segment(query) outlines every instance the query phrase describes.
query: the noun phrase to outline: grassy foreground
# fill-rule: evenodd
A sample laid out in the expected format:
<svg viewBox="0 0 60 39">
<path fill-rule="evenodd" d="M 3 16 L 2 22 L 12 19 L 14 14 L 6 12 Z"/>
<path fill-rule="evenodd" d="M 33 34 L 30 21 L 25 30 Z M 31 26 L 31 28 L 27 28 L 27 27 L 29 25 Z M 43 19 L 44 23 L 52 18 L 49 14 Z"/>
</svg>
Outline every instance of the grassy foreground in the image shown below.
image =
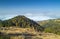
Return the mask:
<svg viewBox="0 0 60 39">
<path fill-rule="evenodd" d="M 60 39 L 60 35 L 57 35 L 52 33 L 44 33 L 44 32 L 38 32 L 33 29 L 30 28 L 16 28 L 15 26 L 14 28 L 10 27 L 7 28 L 7 27 L 3 28 L 2 29 L 0 28 L 0 32 L 2 32 L 2 34 L 0 33 L 0 39 Z M 3 35 L 4 34 L 4 35 Z"/>
</svg>

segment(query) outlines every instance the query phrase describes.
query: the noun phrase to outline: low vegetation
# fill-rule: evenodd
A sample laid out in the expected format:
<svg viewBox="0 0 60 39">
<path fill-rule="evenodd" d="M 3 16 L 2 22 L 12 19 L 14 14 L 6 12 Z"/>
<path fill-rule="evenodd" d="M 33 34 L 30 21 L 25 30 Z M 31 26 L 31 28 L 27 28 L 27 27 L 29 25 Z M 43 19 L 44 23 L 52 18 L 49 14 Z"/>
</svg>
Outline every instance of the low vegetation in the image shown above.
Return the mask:
<svg viewBox="0 0 60 39">
<path fill-rule="evenodd" d="M 52 20 L 53 19 L 49 20 L 39 22 L 40 25 L 46 28 L 45 29 L 44 31 L 47 32 L 56 34 L 60 35 L 60 19 L 54 19 Z"/>
</svg>

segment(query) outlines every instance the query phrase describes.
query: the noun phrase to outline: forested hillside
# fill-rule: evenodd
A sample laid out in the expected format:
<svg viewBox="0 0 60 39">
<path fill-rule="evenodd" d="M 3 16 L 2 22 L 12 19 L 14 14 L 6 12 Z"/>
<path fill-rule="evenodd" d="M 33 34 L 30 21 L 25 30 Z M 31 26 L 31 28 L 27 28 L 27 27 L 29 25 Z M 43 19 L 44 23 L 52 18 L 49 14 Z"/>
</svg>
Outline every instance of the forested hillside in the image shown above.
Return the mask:
<svg viewBox="0 0 60 39">
<path fill-rule="evenodd" d="M 50 19 L 52 20 L 47 20 L 38 22 L 41 26 L 45 27 L 45 30 L 44 31 L 46 32 L 58 34 L 60 35 L 60 19 Z"/>
<path fill-rule="evenodd" d="M 3 21 L 1 19 L 0 21 L 0 27 L 4 26 L 3 25 Z"/>
<path fill-rule="evenodd" d="M 18 15 L 20 16 L 17 16 L 13 18 L 6 20 L 2 21 L 1 19 L 0 22 L 0 27 L 12 27 L 10 26 L 14 27 L 27 28 L 33 28 L 38 31 L 43 31 L 44 29 L 44 28 L 34 21 L 29 19 L 30 18 L 28 18 L 24 16 Z"/>
</svg>

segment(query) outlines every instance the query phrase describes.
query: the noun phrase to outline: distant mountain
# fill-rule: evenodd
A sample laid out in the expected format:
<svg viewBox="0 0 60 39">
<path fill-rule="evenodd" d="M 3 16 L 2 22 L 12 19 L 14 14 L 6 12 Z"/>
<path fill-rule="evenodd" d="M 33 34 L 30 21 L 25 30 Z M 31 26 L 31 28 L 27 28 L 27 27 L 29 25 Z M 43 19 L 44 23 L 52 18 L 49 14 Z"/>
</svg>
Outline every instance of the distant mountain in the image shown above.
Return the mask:
<svg viewBox="0 0 60 39">
<path fill-rule="evenodd" d="M 9 26 L 15 27 L 28 28 L 33 28 L 38 31 L 43 31 L 44 29 L 44 28 L 34 21 L 29 19 L 30 18 L 28 18 L 24 16 L 18 15 L 20 16 L 17 16 L 8 20 L 1 21 L 0 24 L 3 24 L 0 26 L 7 27 L 11 27 Z"/>
<path fill-rule="evenodd" d="M 60 34 L 60 19 L 49 19 L 51 20 L 47 20 L 38 22 L 41 26 L 45 27 L 45 32 L 53 33 L 58 34 Z"/>
</svg>

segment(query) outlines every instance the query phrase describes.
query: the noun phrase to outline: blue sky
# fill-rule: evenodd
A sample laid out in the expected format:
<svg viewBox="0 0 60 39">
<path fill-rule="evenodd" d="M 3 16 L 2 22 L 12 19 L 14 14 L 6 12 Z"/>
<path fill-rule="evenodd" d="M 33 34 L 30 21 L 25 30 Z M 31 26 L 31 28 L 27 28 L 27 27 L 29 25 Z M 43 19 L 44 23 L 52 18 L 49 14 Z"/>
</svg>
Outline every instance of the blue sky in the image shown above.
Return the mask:
<svg viewBox="0 0 60 39">
<path fill-rule="evenodd" d="M 60 0 L 0 0 L 0 19 L 8 19 L 18 15 L 25 15 L 27 17 L 36 21 L 45 20 L 49 19 L 60 18 Z"/>
</svg>

